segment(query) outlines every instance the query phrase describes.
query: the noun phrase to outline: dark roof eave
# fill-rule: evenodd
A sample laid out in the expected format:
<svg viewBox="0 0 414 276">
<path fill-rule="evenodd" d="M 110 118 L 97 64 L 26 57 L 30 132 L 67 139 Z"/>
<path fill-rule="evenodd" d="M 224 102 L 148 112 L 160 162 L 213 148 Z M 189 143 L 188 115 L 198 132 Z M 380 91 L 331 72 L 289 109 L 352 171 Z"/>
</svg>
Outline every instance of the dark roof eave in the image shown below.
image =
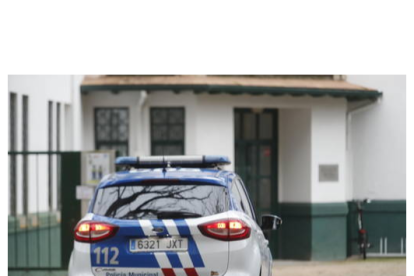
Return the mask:
<svg viewBox="0 0 414 276">
<path fill-rule="evenodd" d="M 187 90 L 192 90 L 197 94 L 205 93 L 214 94 L 224 94 L 238 95 L 243 94 L 260 95 L 269 94 L 267 95 L 278 96 L 288 95 L 295 96 L 310 96 L 315 97 L 330 96 L 340 98 L 347 98 L 347 100 L 352 101 L 368 99 L 376 99 L 382 96 L 381 92 L 374 90 L 362 90 L 346 89 L 324 88 L 294 87 L 276 87 L 254 86 L 226 85 L 210 85 L 190 84 L 186 85 L 180 84 L 159 84 L 141 85 L 134 84 L 132 85 L 81 85 L 81 92 L 84 93 L 88 92 L 107 91 L 117 92 L 124 91 L 136 91 L 143 90 L 148 91 L 171 90 L 177 93 Z"/>
</svg>

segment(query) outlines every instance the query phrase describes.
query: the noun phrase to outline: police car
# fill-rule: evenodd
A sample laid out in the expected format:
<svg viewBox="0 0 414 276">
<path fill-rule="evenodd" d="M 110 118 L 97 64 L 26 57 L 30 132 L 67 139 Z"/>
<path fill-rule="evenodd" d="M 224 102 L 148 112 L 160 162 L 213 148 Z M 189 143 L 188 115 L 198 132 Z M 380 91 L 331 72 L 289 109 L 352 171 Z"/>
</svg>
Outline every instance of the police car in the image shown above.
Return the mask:
<svg viewBox="0 0 414 276">
<path fill-rule="evenodd" d="M 279 217 L 272 215 L 264 215 L 261 219 L 261 227 L 257 224 L 254 210 L 241 179 L 233 172 L 222 170 L 221 167 L 230 163 L 226 156 L 208 156 L 121 157 L 116 160 L 117 165 L 124 166 L 125 170 L 104 177 L 98 187 L 90 204 L 88 213 L 77 225 L 74 231 L 74 249 L 71 256 L 69 267 L 69 276 L 163 276 L 184 275 L 188 276 L 251 275 L 271 275 L 272 258 L 265 232 L 277 229 L 282 222 Z"/>
</svg>

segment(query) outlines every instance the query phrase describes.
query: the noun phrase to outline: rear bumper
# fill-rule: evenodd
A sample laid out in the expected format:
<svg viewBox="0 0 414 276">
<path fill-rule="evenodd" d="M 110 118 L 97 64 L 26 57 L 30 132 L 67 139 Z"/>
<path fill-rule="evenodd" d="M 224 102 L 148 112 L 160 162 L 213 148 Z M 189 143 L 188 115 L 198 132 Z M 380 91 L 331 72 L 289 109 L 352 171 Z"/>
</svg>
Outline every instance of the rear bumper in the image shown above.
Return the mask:
<svg viewBox="0 0 414 276">
<path fill-rule="evenodd" d="M 223 275 L 226 276 L 258 276 L 260 275 L 250 273 L 250 272 L 234 271 L 235 272 L 228 271 Z"/>
<path fill-rule="evenodd" d="M 90 253 L 90 244 L 77 242 L 75 240 L 74 245 L 74 250 L 71 255 L 68 272 L 69 276 L 94 276 L 94 275 L 91 270 Z"/>
<path fill-rule="evenodd" d="M 94 274 L 90 272 L 91 273 L 80 272 L 82 273 L 69 273 L 69 276 L 94 276 Z"/>
</svg>

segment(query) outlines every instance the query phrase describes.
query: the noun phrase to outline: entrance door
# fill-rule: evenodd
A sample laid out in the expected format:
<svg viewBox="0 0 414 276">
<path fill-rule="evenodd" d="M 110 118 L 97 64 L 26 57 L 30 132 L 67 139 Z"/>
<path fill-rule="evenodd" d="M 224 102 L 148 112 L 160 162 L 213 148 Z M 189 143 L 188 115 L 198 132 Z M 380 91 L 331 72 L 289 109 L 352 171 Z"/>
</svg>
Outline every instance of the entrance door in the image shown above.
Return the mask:
<svg viewBox="0 0 414 276">
<path fill-rule="evenodd" d="M 261 215 L 266 214 L 277 214 L 278 200 L 277 177 L 277 147 L 278 113 L 276 109 L 253 110 L 251 109 L 235 109 L 235 165 L 236 173 L 240 175 L 244 182 L 248 191 L 256 212 L 257 219 L 260 225 Z M 274 239 L 271 239 L 270 244 L 273 256 L 276 257 L 276 248 Z"/>
</svg>

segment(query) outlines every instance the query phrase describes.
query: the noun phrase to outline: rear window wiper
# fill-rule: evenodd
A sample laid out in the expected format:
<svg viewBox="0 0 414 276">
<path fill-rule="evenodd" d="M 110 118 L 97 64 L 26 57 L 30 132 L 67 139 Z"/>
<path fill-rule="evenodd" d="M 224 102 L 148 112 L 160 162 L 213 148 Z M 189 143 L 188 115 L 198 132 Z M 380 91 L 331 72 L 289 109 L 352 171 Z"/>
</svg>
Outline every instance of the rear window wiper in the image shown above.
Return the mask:
<svg viewBox="0 0 414 276">
<path fill-rule="evenodd" d="M 157 218 L 160 219 L 166 219 L 171 218 L 169 219 L 180 218 L 196 218 L 201 217 L 203 216 L 197 213 L 196 213 L 181 211 L 163 211 L 157 213 Z"/>
</svg>

